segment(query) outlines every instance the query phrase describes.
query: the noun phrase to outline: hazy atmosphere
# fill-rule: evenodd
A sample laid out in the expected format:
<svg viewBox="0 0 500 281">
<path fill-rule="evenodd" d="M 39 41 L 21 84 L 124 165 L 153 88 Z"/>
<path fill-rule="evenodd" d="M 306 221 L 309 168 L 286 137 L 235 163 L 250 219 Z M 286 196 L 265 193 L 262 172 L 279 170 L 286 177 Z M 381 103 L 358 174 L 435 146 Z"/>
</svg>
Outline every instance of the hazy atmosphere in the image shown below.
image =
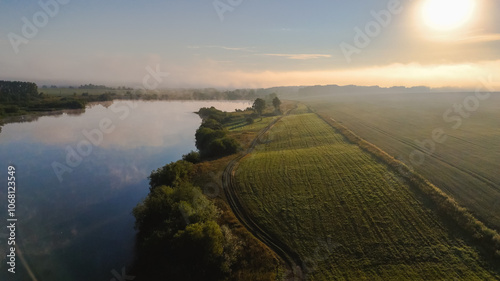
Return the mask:
<svg viewBox="0 0 500 281">
<path fill-rule="evenodd" d="M 171 75 L 162 80 L 161 87 L 260 87 L 327 84 L 355 85 L 457 87 L 475 88 L 480 77 L 499 75 L 500 63 L 500 2 L 491 0 L 475 0 L 472 7 L 463 8 L 451 1 L 439 7 L 438 16 L 424 12 L 423 1 L 371 1 L 367 0 L 347 1 L 244 1 L 158 1 L 113 1 L 48 0 L 44 1 L 0 1 L 0 75 L 6 79 L 34 81 L 41 84 L 76 85 L 87 83 L 103 83 L 111 85 L 140 86 L 149 66 Z"/>
<path fill-rule="evenodd" d="M 0 222 L 0 281 L 154 281 L 355 281 L 500 280 L 500 0 L 295 0 L 283 1 L 243 0 L 38 0 L 34 1 L 0 0 Z"/>
</svg>

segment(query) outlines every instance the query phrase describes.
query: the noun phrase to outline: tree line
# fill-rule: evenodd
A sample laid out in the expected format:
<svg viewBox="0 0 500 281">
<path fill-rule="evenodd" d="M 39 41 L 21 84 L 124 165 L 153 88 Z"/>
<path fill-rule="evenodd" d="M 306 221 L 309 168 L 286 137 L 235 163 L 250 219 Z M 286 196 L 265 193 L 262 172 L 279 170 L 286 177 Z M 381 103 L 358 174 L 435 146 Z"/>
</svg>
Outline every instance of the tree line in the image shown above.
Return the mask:
<svg viewBox="0 0 500 281">
<path fill-rule="evenodd" d="M 136 247 L 137 251 L 136 262 L 134 268 L 135 273 L 145 280 L 152 280 L 164 275 L 167 280 L 223 280 L 230 275 L 233 266 L 241 250 L 241 243 L 227 226 L 217 224 L 221 213 L 218 207 L 204 195 L 201 189 L 193 184 L 191 180 L 195 172 L 195 164 L 182 160 L 165 165 L 149 175 L 150 185 L 150 192 L 144 201 L 137 205 L 133 211 L 136 221 L 135 226 L 138 231 Z"/>
<path fill-rule="evenodd" d="M 40 98 L 37 85 L 34 83 L 29 82 L 11 81 L 0 81 L 0 102 L 7 104 L 18 104 L 23 102 L 27 102 L 31 100 L 35 100 Z"/>
<path fill-rule="evenodd" d="M 85 102 L 74 98 L 68 97 L 63 98 L 55 97 L 50 97 L 38 92 L 38 88 L 36 84 L 31 82 L 9 81 L 0 81 L 0 117 L 14 115 L 26 114 L 30 112 L 39 111 L 49 111 L 57 109 L 85 109 Z"/>
<path fill-rule="evenodd" d="M 236 153 L 240 147 L 238 142 L 229 135 L 224 125 L 240 117 L 209 107 L 198 110 L 202 123 L 196 133 L 196 146 L 199 151 L 193 151 L 183 156 L 181 160 L 170 163 L 152 172 L 149 177 L 149 195 L 132 210 L 136 220 L 135 227 L 138 232 L 136 239 L 136 258 L 132 269 L 133 274 L 142 280 L 152 280 L 160 278 L 167 280 L 275 280 L 276 276 L 275 270 L 277 265 L 272 255 L 266 254 L 246 232 L 242 233 L 234 229 L 235 224 L 215 202 L 215 198 L 208 198 L 200 187 L 205 180 L 202 172 L 208 160 Z"/>
</svg>

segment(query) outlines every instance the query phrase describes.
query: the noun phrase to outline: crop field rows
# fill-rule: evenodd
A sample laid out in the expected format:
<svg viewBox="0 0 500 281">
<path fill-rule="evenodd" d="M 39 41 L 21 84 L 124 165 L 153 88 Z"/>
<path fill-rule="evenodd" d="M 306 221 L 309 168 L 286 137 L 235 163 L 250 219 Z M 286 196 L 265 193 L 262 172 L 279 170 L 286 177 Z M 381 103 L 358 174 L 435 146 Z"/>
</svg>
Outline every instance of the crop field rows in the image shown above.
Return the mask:
<svg viewBox="0 0 500 281">
<path fill-rule="evenodd" d="M 465 93 L 455 94 L 437 94 L 433 93 L 410 96 L 390 95 L 343 97 L 332 96 L 325 100 L 317 101 L 312 99 L 308 102 L 317 112 L 329 115 L 349 128 L 361 137 L 374 144 L 391 155 L 411 166 L 418 172 L 470 210 L 479 218 L 493 228 L 500 230 L 500 122 L 500 94 L 492 93 L 488 101 L 481 103 L 477 111 L 466 113 L 470 116 L 460 119 L 458 113 L 448 113 L 454 118 L 455 122 L 446 122 L 442 115 L 464 100 L 469 94 Z M 416 143 L 431 138 L 433 129 L 443 129 L 447 136 L 443 143 L 435 143 L 434 151 L 430 153 Z M 418 158 L 414 161 L 410 160 L 410 154 L 416 151 L 424 156 L 422 163 L 418 163 Z"/>
<path fill-rule="evenodd" d="M 247 212 L 265 229 L 295 250 L 301 257 L 308 280 L 350 280 L 355 279 L 378 280 L 428 280 L 432 279 L 481 280 L 497 279 L 498 275 L 490 270 L 482 261 L 477 250 L 465 243 L 461 237 L 445 227 L 441 219 L 423 204 L 416 194 L 405 184 L 398 181 L 396 176 L 385 166 L 355 145 L 348 143 L 342 135 L 336 132 L 314 114 L 301 114 L 284 117 L 261 140 L 255 151 L 240 162 L 236 175 L 239 188 L 238 194 Z"/>
</svg>

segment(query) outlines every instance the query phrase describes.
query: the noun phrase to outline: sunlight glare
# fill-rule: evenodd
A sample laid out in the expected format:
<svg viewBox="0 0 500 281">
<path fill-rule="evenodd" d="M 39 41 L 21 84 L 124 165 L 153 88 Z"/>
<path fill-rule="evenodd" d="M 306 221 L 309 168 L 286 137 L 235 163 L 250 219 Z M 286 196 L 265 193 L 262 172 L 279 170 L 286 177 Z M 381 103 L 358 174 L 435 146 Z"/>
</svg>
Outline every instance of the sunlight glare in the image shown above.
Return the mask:
<svg viewBox="0 0 500 281">
<path fill-rule="evenodd" d="M 475 0 L 427 0 L 423 6 L 422 12 L 424 21 L 430 28 L 440 31 L 449 31 L 460 27 L 469 21 L 471 18 L 476 5 Z"/>
</svg>

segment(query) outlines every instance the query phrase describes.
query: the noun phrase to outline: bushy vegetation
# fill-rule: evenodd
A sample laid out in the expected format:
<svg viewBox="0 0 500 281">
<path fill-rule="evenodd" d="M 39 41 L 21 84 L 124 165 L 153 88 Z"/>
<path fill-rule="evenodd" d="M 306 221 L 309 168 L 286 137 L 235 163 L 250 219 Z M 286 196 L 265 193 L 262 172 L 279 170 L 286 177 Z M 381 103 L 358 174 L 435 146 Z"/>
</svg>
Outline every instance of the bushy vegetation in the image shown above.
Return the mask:
<svg viewBox="0 0 500 281">
<path fill-rule="evenodd" d="M 179 161 L 168 164 L 152 172 L 148 178 L 149 179 L 150 191 L 154 189 L 163 185 L 170 186 L 176 186 L 183 182 L 185 182 L 190 179 L 194 171 L 194 167 L 192 163 L 183 160 L 179 160 Z"/>
<path fill-rule="evenodd" d="M 163 279 L 175 281 L 206 280 L 222 280 L 263 281 L 276 280 L 278 263 L 268 250 L 243 229 L 234 216 L 219 199 L 208 199 L 200 188 L 196 187 L 194 182 L 201 183 L 210 178 L 208 170 L 216 168 L 207 162 L 196 165 L 182 160 L 165 165 L 150 174 L 150 193 L 133 211 L 138 232 L 136 243 L 136 259 L 131 273 L 140 280 L 152 280 Z"/>
<path fill-rule="evenodd" d="M 42 93 L 38 94 L 38 88 L 35 83 L 25 82 L 20 82 L 0 81 L 0 117 L 5 116 L 11 116 L 29 113 L 35 111 L 50 111 L 58 109 L 81 109 L 85 108 L 85 102 L 71 97 L 59 98 L 51 96 L 47 96 Z"/>
<path fill-rule="evenodd" d="M 480 250 L 470 237 L 449 223 L 449 219 L 429 205 L 429 198 L 400 178 L 399 172 L 392 170 L 388 165 L 349 141 L 314 114 L 284 116 L 262 139 L 255 152 L 241 161 L 236 172 L 240 201 L 261 227 L 282 240 L 300 255 L 308 280 L 494 280 L 499 278 L 497 266 Z"/>
<path fill-rule="evenodd" d="M 191 151 L 191 152 L 182 156 L 182 160 L 195 164 L 201 162 L 201 158 L 199 152 L 195 151 Z"/>
<path fill-rule="evenodd" d="M 212 107 L 208 108 L 201 108 L 198 112 L 198 114 L 202 120 L 205 120 L 212 119 L 220 123 L 224 122 L 224 119 L 229 116 L 228 115 L 227 113 L 217 109 L 215 107 Z"/>
<path fill-rule="evenodd" d="M 14 81 L 0 81 L 0 103 L 5 104 L 24 104 L 30 101 L 39 99 L 38 88 L 35 83 Z"/>
<path fill-rule="evenodd" d="M 38 102 L 30 104 L 28 108 L 31 111 L 43 111 L 57 109 L 81 109 L 85 108 L 86 103 L 80 100 L 69 98 L 53 99 L 55 98 L 46 98 Z"/>
<path fill-rule="evenodd" d="M 224 280 L 230 276 L 234 263 L 238 259 L 241 248 L 241 242 L 233 234 L 227 226 L 220 226 L 218 222 L 221 211 L 203 194 L 200 188 L 196 187 L 191 183 L 190 176 L 193 171 L 193 164 L 185 161 L 181 160 L 169 164 L 151 173 L 150 177 L 150 192 L 144 201 L 134 208 L 133 213 L 136 219 L 137 239 L 137 259 L 135 270 L 139 276 L 145 280 L 152 280 L 164 275 L 167 280 Z"/>
<path fill-rule="evenodd" d="M 202 160 L 200 152 L 192 151 L 182 156 L 182 160 L 170 163 L 152 172 L 149 177 L 150 191 L 148 195 L 133 211 L 138 232 L 136 244 L 136 260 L 133 267 L 133 274 L 140 280 L 154 280 L 160 278 L 168 280 L 209 280 L 273 281 L 282 274 L 279 269 L 279 262 L 270 250 L 248 232 L 238 221 L 225 202 L 219 197 L 208 199 L 198 186 L 209 186 L 209 194 L 213 197 L 214 179 L 213 174 L 221 173 L 227 164 L 227 159 L 223 158 L 210 161 Z M 213 108 L 202 108 L 199 113 L 203 120 L 200 130 L 206 134 L 208 144 L 213 143 L 210 138 L 224 142 L 224 138 L 229 139 L 227 130 L 221 122 L 229 122 L 240 119 L 245 113 L 226 113 Z"/>
<path fill-rule="evenodd" d="M 198 113 L 203 120 L 203 121 L 195 135 L 196 141 L 196 147 L 198 148 L 201 158 L 212 158 L 225 156 L 236 153 L 240 146 L 237 141 L 228 135 L 226 130 L 221 122 L 224 122 L 231 119 L 225 113 L 212 107 L 212 108 L 201 108 Z"/>
</svg>

